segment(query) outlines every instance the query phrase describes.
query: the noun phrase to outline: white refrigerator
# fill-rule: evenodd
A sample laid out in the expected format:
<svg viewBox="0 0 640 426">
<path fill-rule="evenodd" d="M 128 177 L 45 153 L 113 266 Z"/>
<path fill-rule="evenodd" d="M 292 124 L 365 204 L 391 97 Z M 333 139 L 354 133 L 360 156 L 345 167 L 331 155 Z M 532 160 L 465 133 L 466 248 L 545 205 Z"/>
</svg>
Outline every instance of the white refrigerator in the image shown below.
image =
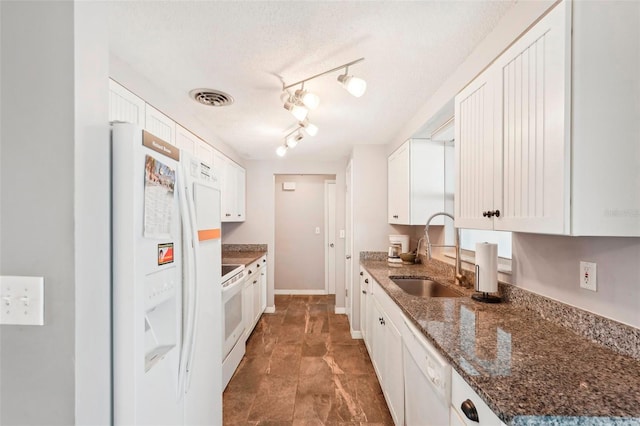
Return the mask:
<svg viewBox="0 0 640 426">
<path fill-rule="evenodd" d="M 220 193 L 218 181 L 210 166 L 132 124 L 115 123 L 112 128 L 112 241 L 113 282 L 112 286 L 113 326 L 113 415 L 114 425 L 222 425 L 221 328 L 221 288 Z"/>
</svg>

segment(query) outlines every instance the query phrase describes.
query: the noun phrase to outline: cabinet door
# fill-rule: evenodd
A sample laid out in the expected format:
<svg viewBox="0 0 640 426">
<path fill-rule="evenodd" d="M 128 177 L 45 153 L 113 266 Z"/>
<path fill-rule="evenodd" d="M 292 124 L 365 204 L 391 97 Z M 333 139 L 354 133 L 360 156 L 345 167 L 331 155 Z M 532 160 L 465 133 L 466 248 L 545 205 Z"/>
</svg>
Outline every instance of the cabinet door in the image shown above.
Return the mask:
<svg viewBox="0 0 640 426">
<path fill-rule="evenodd" d="M 388 158 L 388 223 L 397 224 L 409 224 L 410 171 L 410 143 L 408 140 Z"/>
<path fill-rule="evenodd" d="M 174 121 L 159 111 L 148 104 L 145 104 L 145 124 L 144 128 L 149 132 L 169 143 L 175 145 L 175 141 L 176 125 Z"/>
<path fill-rule="evenodd" d="M 245 221 L 246 203 L 245 201 L 246 197 L 246 172 L 244 168 L 236 164 L 235 170 L 236 180 L 236 197 L 235 195 L 236 207 L 235 211 L 236 217 L 236 221 Z"/>
<path fill-rule="evenodd" d="M 258 321 L 262 313 L 261 306 L 261 296 L 260 275 L 260 271 L 257 269 L 252 280 L 253 294 L 253 320 L 252 322 L 254 326 Z"/>
<path fill-rule="evenodd" d="M 199 140 L 199 142 L 196 146 L 196 156 L 202 161 L 210 165 L 212 165 L 214 161 L 213 155 L 215 150 L 208 144 L 202 140 Z"/>
<path fill-rule="evenodd" d="M 570 71 L 571 67 L 569 5 L 562 2 L 550 12 L 500 56 L 493 65 L 498 71 L 501 97 L 496 99 L 501 120 L 501 131 L 495 133 L 495 143 L 501 143 L 502 163 L 496 178 L 498 193 L 502 198 L 495 201 L 494 208 L 500 210 L 500 217 L 494 220 L 494 228 L 502 230 L 562 234 L 569 232 L 570 148 Z"/>
<path fill-rule="evenodd" d="M 230 190 L 227 170 L 228 166 L 228 158 L 218 151 L 214 149 L 213 160 L 214 168 L 219 177 L 221 196 L 221 222 L 229 222 L 231 219 L 231 205 L 230 198 L 233 194 Z"/>
<path fill-rule="evenodd" d="M 372 334 L 371 349 L 371 360 L 383 390 L 385 385 L 385 379 L 384 375 L 385 369 L 385 344 L 383 319 L 382 310 L 374 296 L 371 301 L 372 309 L 371 311 L 373 316 L 371 322 L 372 328 L 370 329 Z"/>
<path fill-rule="evenodd" d="M 193 155 L 197 157 L 197 147 L 199 143 L 205 143 L 192 133 L 182 127 L 183 126 L 176 125 L 176 146 L 180 149 L 188 152 Z"/>
<path fill-rule="evenodd" d="M 114 81 L 109 79 L 109 122 L 118 121 L 132 123 L 144 128 L 145 118 L 145 101 Z"/>
<path fill-rule="evenodd" d="M 384 375 L 384 383 L 383 387 L 390 411 L 395 424 L 400 425 L 404 424 L 404 382 L 402 352 L 402 340 L 400 332 L 388 315 L 384 314 L 384 338 L 385 357 L 384 366 L 385 370 Z"/>
<path fill-rule="evenodd" d="M 432 214 L 445 211 L 444 205 L 445 195 L 444 191 L 445 185 L 445 173 L 444 142 L 424 140 L 411 140 L 410 161 L 410 187 L 409 204 L 410 208 L 409 225 L 424 225 Z M 444 225 L 444 216 L 438 216 L 431 221 L 431 225 Z"/>
<path fill-rule="evenodd" d="M 360 325 L 362 337 L 366 345 L 367 337 L 367 302 L 369 279 L 370 279 L 367 273 L 363 269 L 360 272 L 360 298 L 359 296 L 360 303 L 359 307 L 360 313 Z"/>
<path fill-rule="evenodd" d="M 494 140 L 496 124 L 495 119 L 495 107 L 494 103 L 496 84 L 495 72 L 491 67 L 472 82 L 455 97 L 455 149 L 456 187 L 454 200 L 455 216 L 455 226 L 463 228 L 488 229 L 493 229 L 493 220 L 483 216 L 483 212 L 494 210 L 494 195 L 500 195 L 494 193 L 494 164 L 499 157 Z"/>
<path fill-rule="evenodd" d="M 242 295 L 243 301 L 243 310 L 242 314 L 245 331 L 245 341 L 249 337 L 252 331 L 253 327 L 253 291 L 252 280 L 250 277 L 246 277 L 243 286 L 243 291 Z"/>
<path fill-rule="evenodd" d="M 267 267 L 266 258 L 262 258 L 263 265 L 262 269 L 260 273 L 260 285 L 261 289 L 260 300 L 261 302 L 260 311 L 263 312 L 265 311 L 267 303 L 267 294 L 268 272 Z"/>
<path fill-rule="evenodd" d="M 369 291 L 366 298 L 366 325 L 367 333 L 365 339 L 365 344 L 372 360 L 373 360 L 373 346 L 374 336 L 374 322 L 377 318 L 375 315 L 375 308 L 373 298 L 373 286 L 371 283 L 369 286 Z"/>
</svg>

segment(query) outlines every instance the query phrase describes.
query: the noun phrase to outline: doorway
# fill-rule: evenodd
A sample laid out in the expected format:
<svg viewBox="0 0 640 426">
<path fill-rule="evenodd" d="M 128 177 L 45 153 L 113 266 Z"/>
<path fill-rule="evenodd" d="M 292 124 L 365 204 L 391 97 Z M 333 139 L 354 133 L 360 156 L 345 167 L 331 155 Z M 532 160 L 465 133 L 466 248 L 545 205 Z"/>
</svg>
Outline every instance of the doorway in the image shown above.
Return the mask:
<svg viewBox="0 0 640 426">
<path fill-rule="evenodd" d="M 335 175 L 283 175 L 275 175 L 275 223 L 274 294 L 328 294 L 335 293 Z"/>
</svg>

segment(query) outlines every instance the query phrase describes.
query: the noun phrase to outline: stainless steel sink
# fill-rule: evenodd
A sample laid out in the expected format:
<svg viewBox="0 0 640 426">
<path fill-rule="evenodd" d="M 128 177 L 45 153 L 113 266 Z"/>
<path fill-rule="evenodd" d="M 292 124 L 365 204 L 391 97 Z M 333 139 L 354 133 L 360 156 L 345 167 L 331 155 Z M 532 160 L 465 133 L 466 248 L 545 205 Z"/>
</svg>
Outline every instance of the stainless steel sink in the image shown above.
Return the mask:
<svg viewBox="0 0 640 426">
<path fill-rule="evenodd" d="M 405 278 L 391 278 L 392 281 L 405 292 L 411 295 L 425 298 L 436 297 L 463 297 L 463 294 L 459 293 L 451 288 L 429 279 Z"/>
</svg>

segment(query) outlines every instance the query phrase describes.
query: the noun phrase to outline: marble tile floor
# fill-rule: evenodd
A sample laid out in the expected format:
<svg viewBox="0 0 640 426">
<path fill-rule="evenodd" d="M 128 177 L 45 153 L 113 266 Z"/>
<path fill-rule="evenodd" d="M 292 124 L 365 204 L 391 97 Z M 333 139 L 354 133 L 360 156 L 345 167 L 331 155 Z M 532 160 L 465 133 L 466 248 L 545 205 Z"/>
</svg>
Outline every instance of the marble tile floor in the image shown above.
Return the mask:
<svg viewBox="0 0 640 426">
<path fill-rule="evenodd" d="M 305 296 L 275 295 L 276 310 L 275 314 L 263 314 L 247 343 L 246 354 L 228 385 L 223 396 L 223 409 L 224 425 L 316 426 L 314 425 L 394 425 L 363 341 L 351 339 L 346 315 L 335 315 L 335 296 Z"/>
</svg>

